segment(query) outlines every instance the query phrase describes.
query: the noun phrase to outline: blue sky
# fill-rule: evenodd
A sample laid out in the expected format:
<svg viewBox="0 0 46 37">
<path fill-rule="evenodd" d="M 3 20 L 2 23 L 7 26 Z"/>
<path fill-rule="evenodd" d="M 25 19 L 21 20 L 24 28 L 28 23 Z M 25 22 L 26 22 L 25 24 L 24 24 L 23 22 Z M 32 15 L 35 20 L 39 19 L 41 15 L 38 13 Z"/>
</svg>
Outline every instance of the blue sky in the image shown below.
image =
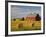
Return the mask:
<svg viewBox="0 0 46 37">
<path fill-rule="evenodd" d="M 41 16 L 41 7 L 39 6 L 22 6 L 12 5 L 11 8 L 11 17 L 14 18 L 20 18 L 25 17 L 32 13 L 34 16 L 35 14 L 34 13 L 38 14 L 37 13 Z"/>
</svg>

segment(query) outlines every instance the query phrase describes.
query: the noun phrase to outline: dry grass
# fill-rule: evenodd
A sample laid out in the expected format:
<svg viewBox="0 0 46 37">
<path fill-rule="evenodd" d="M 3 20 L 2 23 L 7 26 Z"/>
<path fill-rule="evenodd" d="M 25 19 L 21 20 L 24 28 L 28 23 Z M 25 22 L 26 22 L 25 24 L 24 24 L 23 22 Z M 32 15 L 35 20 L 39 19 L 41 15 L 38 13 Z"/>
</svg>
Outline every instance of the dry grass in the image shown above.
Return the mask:
<svg viewBox="0 0 46 37">
<path fill-rule="evenodd" d="M 12 19 L 11 24 L 11 31 L 22 31 L 33 30 L 40 30 L 41 28 L 41 21 L 37 21 L 27 20 L 22 21 L 20 20 L 13 21 Z M 19 28 L 19 26 L 18 28 L 19 24 L 21 24 L 22 22 L 22 27 Z M 35 25 L 32 25 L 33 24 Z"/>
</svg>

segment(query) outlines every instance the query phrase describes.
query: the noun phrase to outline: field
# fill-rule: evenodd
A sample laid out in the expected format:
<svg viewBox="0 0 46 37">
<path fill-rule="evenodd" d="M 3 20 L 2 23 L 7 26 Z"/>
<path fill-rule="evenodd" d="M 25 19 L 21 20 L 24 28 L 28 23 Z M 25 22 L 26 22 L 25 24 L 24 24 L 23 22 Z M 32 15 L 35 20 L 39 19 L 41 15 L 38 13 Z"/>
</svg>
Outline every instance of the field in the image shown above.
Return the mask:
<svg viewBox="0 0 46 37">
<path fill-rule="evenodd" d="M 40 30 L 41 28 L 41 21 L 35 21 L 34 19 L 34 21 L 30 19 L 24 19 L 24 21 L 23 21 L 19 19 L 14 20 L 16 21 L 12 20 L 11 21 L 11 31 L 24 31 L 35 30 Z"/>
</svg>

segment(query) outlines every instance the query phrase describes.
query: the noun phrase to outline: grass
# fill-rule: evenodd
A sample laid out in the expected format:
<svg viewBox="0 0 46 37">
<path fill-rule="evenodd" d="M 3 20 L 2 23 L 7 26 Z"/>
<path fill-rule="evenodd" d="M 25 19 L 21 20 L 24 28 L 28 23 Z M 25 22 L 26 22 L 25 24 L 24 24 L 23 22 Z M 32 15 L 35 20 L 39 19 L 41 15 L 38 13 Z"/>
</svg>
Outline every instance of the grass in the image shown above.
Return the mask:
<svg viewBox="0 0 46 37">
<path fill-rule="evenodd" d="M 13 21 L 12 19 L 11 24 L 11 31 L 24 31 L 35 30 L 40 30 L 41 28 L 41 21 L 37 21 L 27 20 L 22 21 L 18 19 L 15 20 L 17 21 Z M 21 28 L 18 27 L 19 25 L 20 24 L 23 25 L 19 27 Z M 34 24 L 32 27 L 33 22 Z M 22 23 L 23 24 L 21 24 L 21 23 Z"/>
</svg>

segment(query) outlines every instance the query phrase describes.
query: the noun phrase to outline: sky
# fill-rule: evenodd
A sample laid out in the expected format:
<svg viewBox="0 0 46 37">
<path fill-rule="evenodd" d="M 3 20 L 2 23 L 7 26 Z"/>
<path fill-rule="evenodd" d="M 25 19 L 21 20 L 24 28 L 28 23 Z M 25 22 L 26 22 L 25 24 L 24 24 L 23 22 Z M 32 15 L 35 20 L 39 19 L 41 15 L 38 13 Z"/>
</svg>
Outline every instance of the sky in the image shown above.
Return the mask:
<svg viewBox="0 0 46 37">
<path fill-rule="evenodd" d="M 31 16 L 33 14 L 34 15 L 39 14 L 41 17 L 41 6 L 21 6 L 15 5 L 11 5 L 11 18 L 20 18 L 28 16 Z"/>
</svg>

